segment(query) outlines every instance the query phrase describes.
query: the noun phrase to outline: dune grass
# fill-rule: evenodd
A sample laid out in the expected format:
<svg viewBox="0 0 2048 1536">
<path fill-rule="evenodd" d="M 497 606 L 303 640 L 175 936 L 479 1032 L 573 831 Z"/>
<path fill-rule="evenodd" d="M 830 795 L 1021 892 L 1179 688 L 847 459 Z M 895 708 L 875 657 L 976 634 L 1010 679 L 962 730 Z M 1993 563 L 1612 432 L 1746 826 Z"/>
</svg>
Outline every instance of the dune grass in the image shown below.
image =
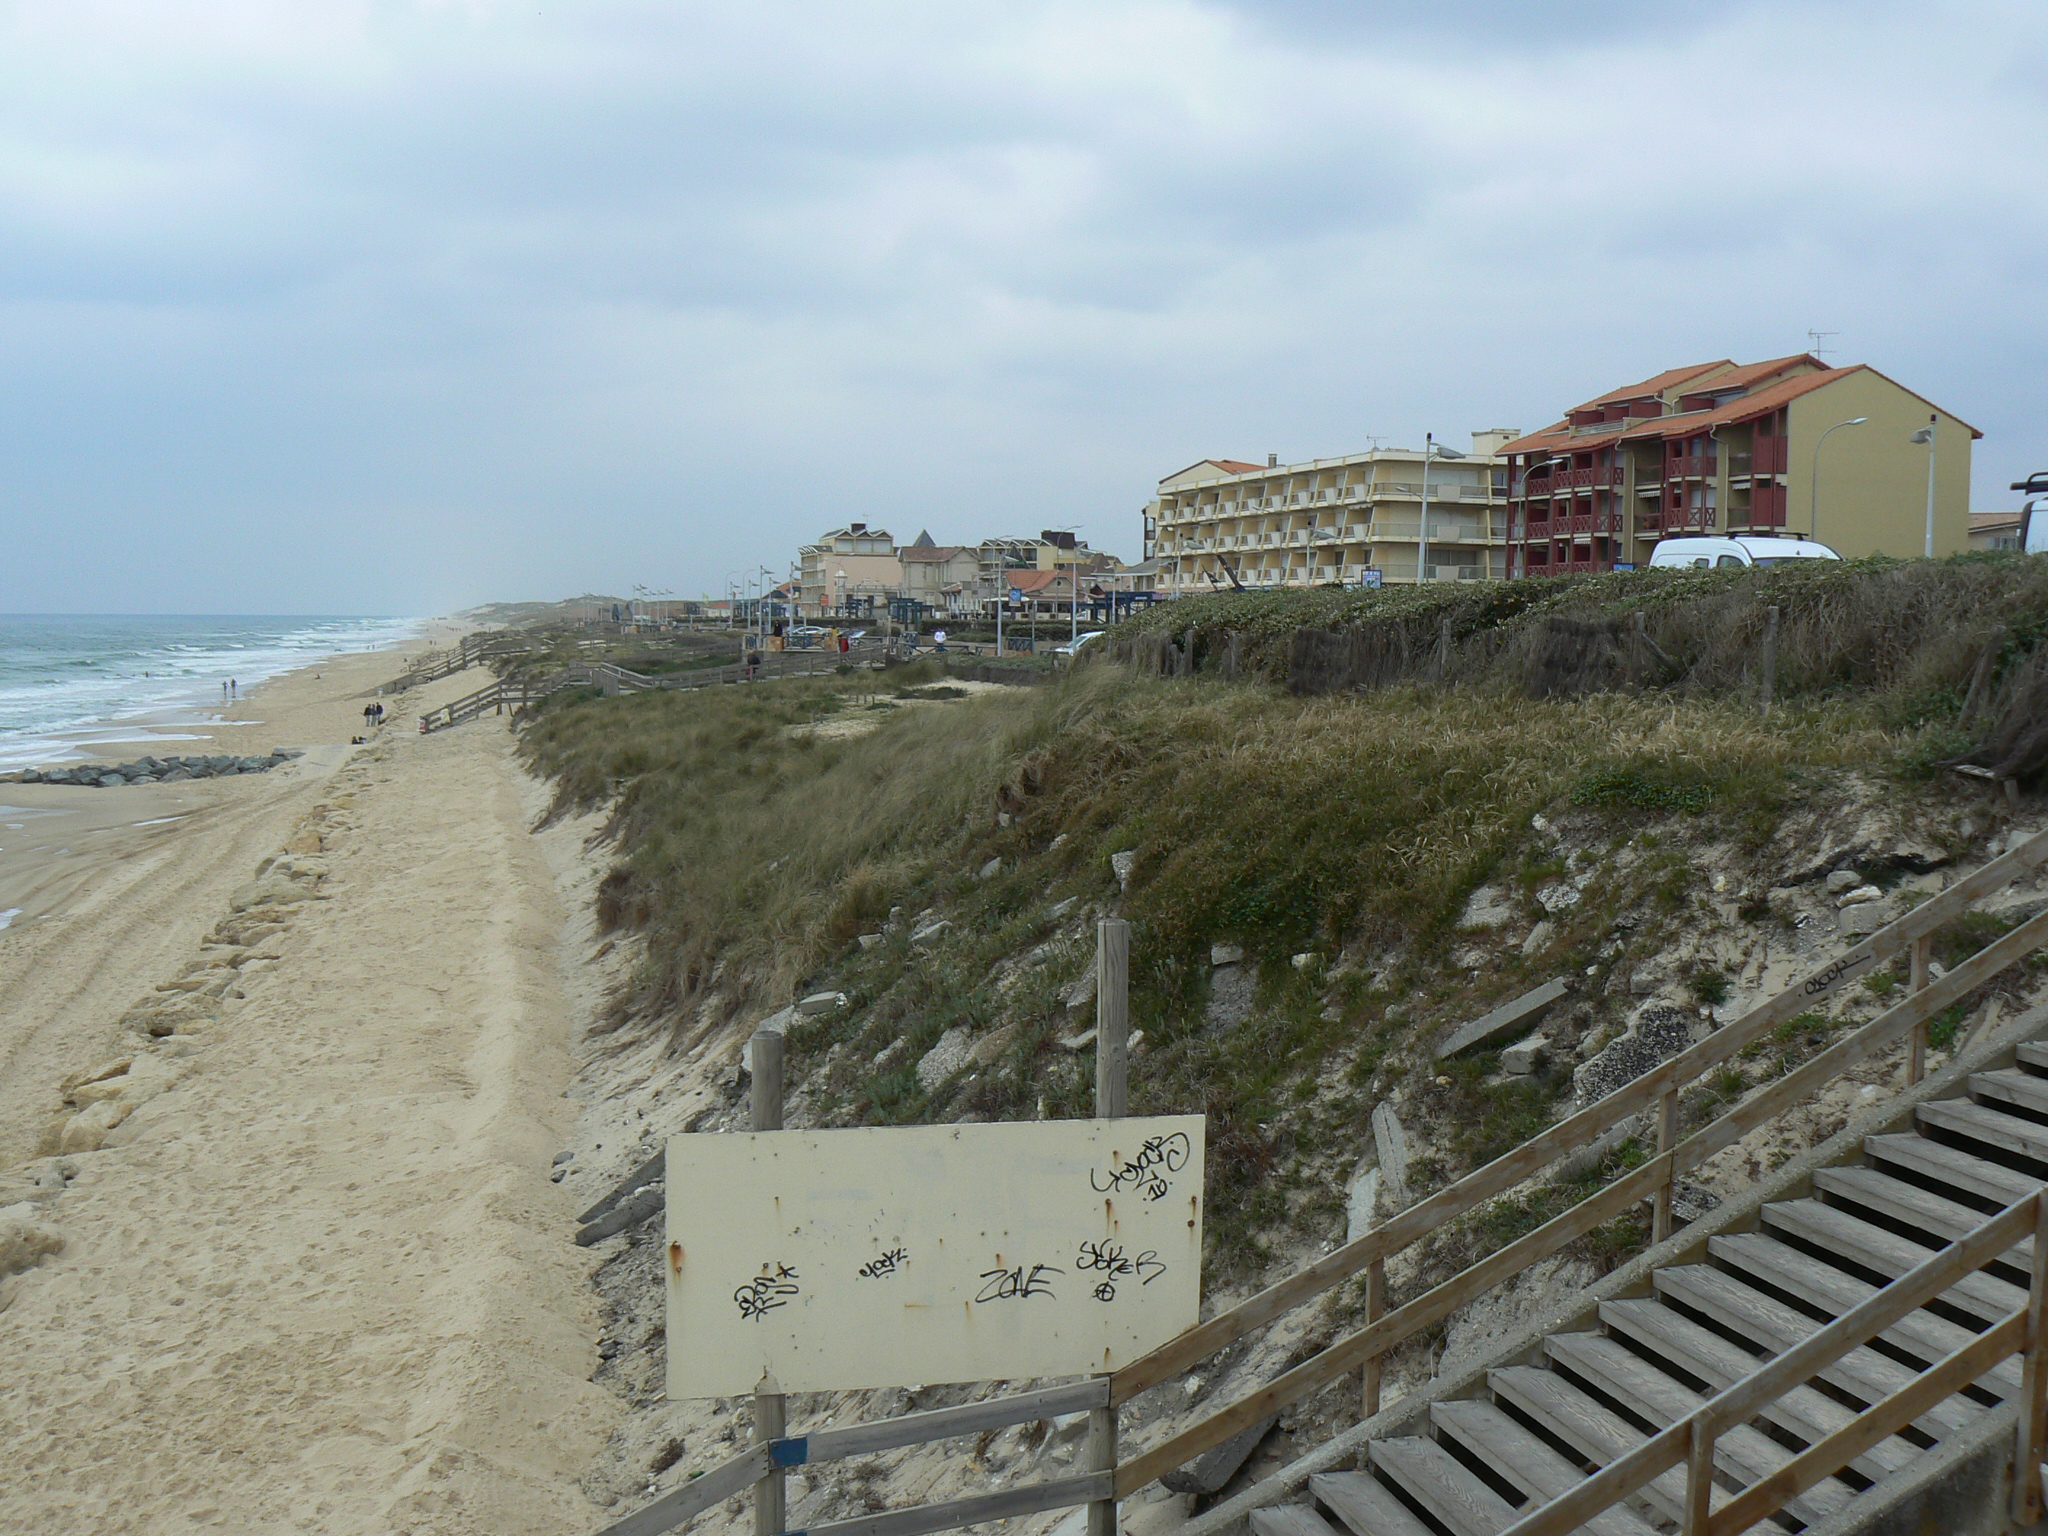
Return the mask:
<svg viewBox="0 0 2048 1536">
<path fill-rule="evenodd" d="M 645 959 L 611 1022 L 691 1036 L 732 1018 L 755 1018 L 826 982 L 850 993 L 852 1008 L 791 1032 L 795 1068 L 816 1078 L 815 1111 L 826 1124 L 1089 1114 L 1092 1057 L 1059 1045 L 1074 1028 L 1059 993 L 1087 965 L 1090 915 L 1115 911 L 1133 923 L 1132 1021 L 1147 1037 L 1132 1073 L 1133 1112 L 1206 1112 L 1211 1125 L 1210 1231 L 1219 1274 L 1256 1271 L 1275 1233 L 1342 1230 L 1341 1194 L 1328 1160 L 1356 1156 L 1373 1100 L 1423 1065 L 1438 1015 L 1594 962 L 1624 904 L 1681 927 L 1698 897 L 1679 836 L 1763 851 L 1786 813 L 1846 771 L 1908 773 L 1925 736 L 1863 700 L 1812 700 L 1764 720 L 1739 700 L 1604 694 L 1550 700 L 1414 687 L 1360 695 L 1298 698 L 1265 684 L 1151 676 L 1098 664 L 1050 685 L 874 710 L 934 684 L 929 668 L 673 694 L 554 699 L 522 725 L 523 748 L 566 806 L 607 807 L 618 861 L 600 891 L 603 922 L 645 935 Z M 1469 976 L 1448 966 L 1462 903 L 1485 880 L 1534 891 L 1562 867 L 1530 842 L 1530 816 L 1544 810 L 1594 819 L 1628 873 L 1603 880 L 1545 954 Z M 1453 1176 L 1544 1124 L 1569 1075 L 1536 1089 L 1501 1089 L 1476 1062 L 1428 1088 Z M 1222 1028 L 1209 1017 L 1210 944 L 1239 943 L 1260 980 L 1251 1016 Z M 971 1070 L 944 1084 L 922 1085 L 914 1065 L 941 1033 L 963 1023 L 992 1048 Z M 870 734 L 821 740 L 804 727 L 845 714 L 878 718 Z M 952 925 L 937 941 L 912 946 L 909 929 L 926 912 Z M 1136 853 L 1128 891 L 1119 890 L 1109 855 Z"/>
</svg>

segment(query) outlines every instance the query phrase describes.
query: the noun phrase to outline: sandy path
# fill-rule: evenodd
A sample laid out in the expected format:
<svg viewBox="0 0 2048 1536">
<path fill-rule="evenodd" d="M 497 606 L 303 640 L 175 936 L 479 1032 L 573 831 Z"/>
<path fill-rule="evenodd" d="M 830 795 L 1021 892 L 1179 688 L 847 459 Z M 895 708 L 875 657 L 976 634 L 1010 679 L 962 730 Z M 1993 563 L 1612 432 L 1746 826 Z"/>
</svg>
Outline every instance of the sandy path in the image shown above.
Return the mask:
<svg viewBox="0 0 2048 1536">
<path fill-rule="evenodd" d="M 0 1326 L 8 1389 L 0 1398 L 0 1530 L 582 1533 L 600 1518 L 575 1484 L 617 1411 L 590 1381 L 596 1331 L 584 1253 L 571 1245 L 569 1200 L 546 1176 L 568 1126 L 569 1020 L 555 957 L 563 913 L 528 826 L 530 792 L 495 719 L 428 737 L 397 733 L 331 774 L 275 784 L 276 805 L 244 804 L 232 827 L 180 838 L 188 852 L 150 876 L 100 883 L 92 912 L 69 914 L 50 939 L 114 955 L 161 882 L 176 879 L 200 929 L 225 912 L 222 876 L 244 881 L 301 816 L 325 806 L 327 880 L 276 942 L 276 962 L 243 971 L 245 996 L 173 1063 L 184 1079 L 134 1112 L 103 1151 L 83 1155 L 49 1215 L 67 1246 L 17 1282 Z M 14 1053 L 37 1076 L 66 1056 L 60 1022 L 43 1018 Z M 174 974 L 187 919 L 144 944 L 153 975 Z M 133 966 L 119 985 L 76 981 L 69 998 L 134 998 Z M 438 684 L 422 706 L 479 685 L 475 672 Z"/>
</svg>

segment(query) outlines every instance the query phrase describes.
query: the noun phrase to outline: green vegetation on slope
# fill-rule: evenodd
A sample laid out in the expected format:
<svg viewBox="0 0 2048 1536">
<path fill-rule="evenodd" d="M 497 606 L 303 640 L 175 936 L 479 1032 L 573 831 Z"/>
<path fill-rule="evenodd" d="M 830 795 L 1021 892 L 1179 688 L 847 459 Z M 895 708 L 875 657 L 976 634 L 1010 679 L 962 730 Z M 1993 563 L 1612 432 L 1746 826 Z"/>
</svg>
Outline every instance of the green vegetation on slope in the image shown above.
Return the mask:
<svg viewBox="0 0 2048 1536">
<path fill-rule="evenodd" d="M 607 807 L 620 858 L 600 897 L 606 923 L 645 934 L 647 960 L 613 1022 L 692 1036 L 735 1017 L 755 1017 L 826 981 L 849 992 L 852 1006 L 792 1032 L 796 1064 L 817 1085 L 812 1110 L 830 1124 L 1088 1113 L 1091 1057 L 1059 1043 L 1079 1027 L 1060 995 L 1087 964 L 1090 913 L 1115 909 L 1133 922 L 1133 1024 L 1147 1036 L 1132 1073 L 1135 1111 L 1206 1111 L 1211 1127 L 1210 1235 L 1224 1273 L 1255 1270 L 1274 1234 L 1342 1231 L 1341 1184 L 1375 1098 L 1423 1065 L 1445 1009 L 1471 1011 L 1544 978 L 1612 960 L 1616 918 L 1629 911 L 1639 948 L 1690 920 L 1697 900 L 1681 833 L 1759 850 L 1785 814 L 1850 769 L 1905 771 L 1936 727 L 1898 727 L 1869 701 L 1816 701 L 1762 720 L 1740 701 L 1606 694 L 1542 701 L 1474 690 L 1412 689 L 1303 699 L 1269 687 L 1093 666 L 1050 687 L 875 709 L 933 680 L 920 669 L 694 693 L 552 700 L 523 726 L 523 747 L 569 806 Z M 1465 974 L 1450 966 L 1458 910 L 1483 880 L 1536 891 L 1565 869 L 1527 837 L 1532 813 L 1563 806 L 1606 829 L 1591 894 L 1542 949 Z M 1549 1120 L 1570 1075 L 1502 1086 L 1482 1054 L 1426 1086 L 1432 1120 L 1456 1128 L 1430 1177 L 1448 1177 L 1513 1145 Z M 1210 1013 L 1210 944 L 1239 943 L 1261 979 L 1250 1015 L 1218 1022 Z M 936 1084 L 921 1083 L 915 1065 L 943 1033 L 965 1024 L 980 1047 L 969 1067 Z M 840 739 L 813 727 L 865 716 L 881 721 L 872 733 Z M 1108 856 L 1136 852 L 1128 892 L 1120 892 Z M 922 945 L 909 936 L 924 913 L 951 926 Z"/>
</svg>

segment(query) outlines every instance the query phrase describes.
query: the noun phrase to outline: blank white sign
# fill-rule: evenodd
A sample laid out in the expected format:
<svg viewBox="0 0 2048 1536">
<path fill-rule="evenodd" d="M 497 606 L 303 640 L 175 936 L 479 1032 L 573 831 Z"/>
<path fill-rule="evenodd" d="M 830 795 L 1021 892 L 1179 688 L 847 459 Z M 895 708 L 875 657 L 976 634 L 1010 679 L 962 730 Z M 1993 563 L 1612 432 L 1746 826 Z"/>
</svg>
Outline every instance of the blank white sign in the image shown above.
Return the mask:
<svg viewBox="0 0 2048 1536">
<path fill-rule="evenodd" d="M 786 1392 L 1101 1373 L 1122 1366 L 1195 1324 L 1198 1318 L 1204 1142 L 1201 1116 L 676 1136 L 667 1143 L 667 1393 L 672 1399 L 746 1394 L 767 1374 Z"/>
</svg>

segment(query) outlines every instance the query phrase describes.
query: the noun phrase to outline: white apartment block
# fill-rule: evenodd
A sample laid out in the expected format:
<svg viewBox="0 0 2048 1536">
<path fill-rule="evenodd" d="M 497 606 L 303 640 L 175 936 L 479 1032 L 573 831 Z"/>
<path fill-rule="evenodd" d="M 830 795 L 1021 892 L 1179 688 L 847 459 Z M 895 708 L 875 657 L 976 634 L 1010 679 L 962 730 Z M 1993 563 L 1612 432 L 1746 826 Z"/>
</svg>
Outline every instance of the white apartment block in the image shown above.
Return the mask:
<svg viewBox="0 0 2048 1536">
<path fill-rule="evenodd" d="M 1427 460 L 1428 528 L 1423 532 L 1424 452 L 1389 448 L 1287 465 L 1207 459 L 1160 481 L 1156 499 L 1145 507 L 1145 557 L 1159 560 L 1159 590 L 1170 597 L 1231 587 L 1227 566 L 1246 588 L 1304 587 L 1328 583 L 1363 584 L 1374 570 L 1385 585 L 1430 580 L 1504 579 L 1506 572 L 1506 468 L 1496 451 L 1518 434 L 1503 429 L 1473 433 L 1471 451 L 1456 458 L 1432 456 Z"/>
<path fill-rule="evenodd" d="M 901 594 L 902 566 L 897 547 L 890 533 L 859 522 L 823 534 L 816 542 L 799 547 L 798 611 L 812 617 L 842 608 L 849 599 L 868 599 L 885 609 L 888 599 Z"/>
</svg>

